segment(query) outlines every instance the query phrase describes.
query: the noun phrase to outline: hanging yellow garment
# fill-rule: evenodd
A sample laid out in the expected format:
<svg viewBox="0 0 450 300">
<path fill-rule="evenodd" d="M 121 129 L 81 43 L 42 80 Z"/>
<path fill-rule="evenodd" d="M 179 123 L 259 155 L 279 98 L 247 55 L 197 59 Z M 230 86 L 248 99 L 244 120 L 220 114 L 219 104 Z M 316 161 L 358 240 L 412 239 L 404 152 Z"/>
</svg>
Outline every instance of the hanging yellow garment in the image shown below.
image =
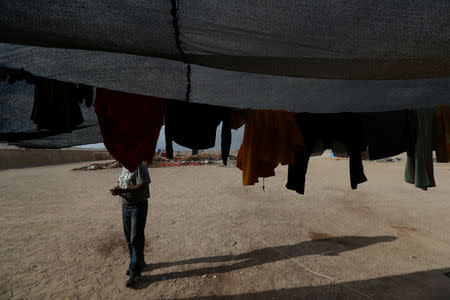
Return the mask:
<svg viewBox="0 0 450 300">
<path fill-rule="evenodd" d="M 269 177 L 275 175 L 274 169 L 280 164 L 295 164 L 295 152 L 304 149 L 304 140 L 298 128 L 296 120 L 295 113 L 283 111 L 254 110 L 249 112 L 244 132 L 244 137 L 237 158 L 237 167 L 243 171 L 243 185 L 252 185 L 258 182 L 258 177 Z"/>
<path fill-rule="evenodd" d="M 437 162 L 450 162 L 450 106 L 446 105 L 441 105 L 436 107 L 436 143 L 435 147 L 437 159 Z"/>
</svg>

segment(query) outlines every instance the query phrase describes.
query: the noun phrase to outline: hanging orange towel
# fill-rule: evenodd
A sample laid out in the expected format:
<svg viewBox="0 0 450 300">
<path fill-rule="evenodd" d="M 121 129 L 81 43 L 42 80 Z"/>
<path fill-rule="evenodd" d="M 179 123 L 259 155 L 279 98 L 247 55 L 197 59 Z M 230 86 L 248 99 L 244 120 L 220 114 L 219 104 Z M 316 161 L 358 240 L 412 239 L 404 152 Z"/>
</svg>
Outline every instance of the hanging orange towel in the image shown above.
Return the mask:
<svg viewBox="0 0 450 300">
<path fill-rule="evenodd" d="M 304 149 L 304 144 L 303 137 L 299 131 L 294 113 L 284 111 L 254 110 L 249 112 L 244 132 L 244 137 L 237 158 L 237 167 L 243 171 L 243 185 L 252 185 L 258 182 L 258 177 L 269 177 L 275 175 L 274 169 L 280 164 L 295 164 L 295 152 Z"/>
<path fill-rule="evenodd" d="M 450 106 L 446 105 L 440 105 L 436 107 L 436 147 L 437 162 L 450 162 Z"/>
</svg>

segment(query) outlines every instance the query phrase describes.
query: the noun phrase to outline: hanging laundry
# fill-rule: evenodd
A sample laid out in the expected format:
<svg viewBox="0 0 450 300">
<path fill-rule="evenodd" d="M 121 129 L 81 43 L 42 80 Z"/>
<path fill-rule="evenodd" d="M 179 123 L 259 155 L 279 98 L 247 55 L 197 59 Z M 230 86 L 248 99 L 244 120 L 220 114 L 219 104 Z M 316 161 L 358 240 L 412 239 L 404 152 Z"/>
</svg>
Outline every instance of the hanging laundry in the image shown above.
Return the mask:
<svg viewBox="0 0 450 300">
<path fill-rule="evenodd" d="M 310 144 L 308 146 L 308 150 L 310 153 L 310 157 L 320 156 L 323 155 L 324 151 L 328 149 L 332 149 L 333 155 L 335 155 L 341 157 L 348 157 L 346 145 L 343 141 L 334 139 L 330 141 L 326 141 L 321 137 L 317 136 L 313 139 L 315 140 L 310 140 Z"/>
<path fill-rule="evenodd" d="M 237 167 L 243 171 L 243 185 L 252 185 L 258 182 L 258 177 L 269 177 L 275 175 L 274 169 L 281 163 L 282 165 L 295 163 L 295 152 L 302 150 L 304 147 L 303 137 L 298 129 L 294 113 L 283 111 L 257 110 L 249 111 L 245 126 L 243 142 L 240 147 L 237 159 Z"/>
<path fill-rule="evenodd" d="M 84 99 L 85 102 L 85 104 L 87 107 L 91 107 L 93 103 L 93 87 L 86 85 L 82 84 L 78 84 L 77 87 L 77 94 L 78 102 L 81 103 L 82 103 Z"/>
<path fill-rule="evenodd" d="M 379 112 L 371 113 L 361 113 L 360 117 L 362 121 L 363 129 L 363 135 L 365 142 L 368 146 L 369 159 L 373 160 L 385 158 L 397 155 L 401 153 L 406 152 L 411 148 L 414 143 L 415 135 L 415 129 L 408 110 L 402 110 L 400 111 Z"/>
<path fill-rule="evenodd" d="M 215 146 L 216 132 L 218 126 L 223 120 L 222 129 L 222 154 L 226 156 L 224 161 L 227 159 L 231 143 L 231 131 L 229 119 L 229 108 L 220 107 L 195 103 L 178 101 L 169 101 L 166 103 L 165 124 L 166 154 L 168 158 L 173 158 L 173 142 L 187 148 L 199 150 L 211 148 Z"/>
<path fill-rule="evenodd" d="M 39 78 L 34 79 L 35 86 L 34 93 L 34 103 L 30 119 L 37 125 L 38 130 L 42 129 L 46 129 L 53 132 L 70 132 L 84 121 L 82 113 L 77 99 L 78 95 L 77 85 L 75 84 L 49 79 Z"/>
<path fill-rule="evenodd" d="M 290 164 L 288 171 L 288 180 L 286 186 L 288 189 L 293 190 L 300 194 L 304 194 L 305 180 L 309 158 L 313 150 L 317 151 L 314 146 L 321 143 L 325 149 L 333 148 L 333 144 L 344 144 L 349 156 L 350 179 L 352 189 L 356 189 L 358 184 L 365 182 L 367 179 L 364 173 L 362 162 L 361 151 L 364 151 L 365 146 L 362 140 L 361 121 L 357 114 L 351 113 L 323 114 L 299 113 L 296 116 L 298 126 L 304 137 L 305 145 L 305 150 L 297 152 L 295 156 L 295 164 Z"/>
<path fill-rule="evenodd" d="M 230 128 L 236 130 L 243 126 L 246 122 L 250 109 L 243 109 L 231 108 L 229 112 L 230 122 Z"/>
<path fill-rule="evenodd" d="M 295 163 L 289 165 L 288 170 L 288 177 L 286 185 L 286 189 L 293 190 L 300 194 L 304 194 L 304 189 L 305 187 L 306 175 L 309 161 L 311 154 L 310 155 L 311 147 L 307 150 L 306 148 L 307 146 L 307 142 L 305 137 L 305 149 L 301 151 L 295 152 Z"/>
<path fill-rule="evenodd" d="M 18 81 L 25 81 L 29 84 L 34 84 L 35 82 L 35 76 L 28 72 L 23 69 L 13 69 L 4 67 L 0 67 L 0 81 L 6 81 L 7 79 L 9 84 L 13 84 Z"/>
<path fill-rule="evenodd" d="M 105 146 L 111 155 L 128 170 L 132 172 L 137 168 L 142 161 L 146 161 L 150 163 L 152 161 L 163 120 L 164 115 L 165 99 L 126 93 L 98 88 L 94 105 L 98 119 L 101 132 Z"/>
<path fill-rule="evenodd" d="M 33 110 L 30 119 L 36 123 L 38 130 L 42 129 L 46 129 L 52 132 L 70 132 L 83 122 L 84 120 L 81 110 L 77 102 L 81 103 L 85 101 L 87 107 L 91 107 L 93 100 L 93 87 L 87 85 L 70 83 L 56 80 L 38 77 L 22 69 L 15 69 L 0 67 L 0 80 L 4 81 L 7 80 L 9 84 L 13 84 L 19 81 L 26 81 L 27 83 L 35 85 Z"/>
<path fill-rule="evenodd" d="M 436 136 L 435 147 L 437 159 L 437 162 L 441 163 L 450 162 L 450 105 L 440 105 L 435 108 L 436 114 Z"/>
<path fill-rule="evenodd" d="M 227 165 L 227 162 L 230 150 L 232 140 L 232 136 L 231 129 L 237 130 L 238 129 L 245 124 L 249 110 L 239 109 L 229 109 L 228 114 L 225 115 L 222 125 L 221 140 L 221 154 L 222 160 L 224 165 Z"/>
<path fill-rule="evenodd" d="M 222 123 L 221 140 L 221 157 L 224 165 L 226 166 L 227 164 L 229 154 L 231 146 L 232 139 L 231 126 L 231 121 L 230 117 L 225 116 Z"/>
<path fill-rule="evenodd" d="M 435 110 L 431 108 L 424 109 L 415 109 L 410 111 L 413 122 L 415 122 L 416 134 L 415 142 L 410 152 L 408 152 L 407 161 L 405 171 L 405 181 L 412 184 L 421 189 L 426 190 L 431 187 L 435 187 L 432 151 L 433 147 L 435 128 Z"/>
</svg>

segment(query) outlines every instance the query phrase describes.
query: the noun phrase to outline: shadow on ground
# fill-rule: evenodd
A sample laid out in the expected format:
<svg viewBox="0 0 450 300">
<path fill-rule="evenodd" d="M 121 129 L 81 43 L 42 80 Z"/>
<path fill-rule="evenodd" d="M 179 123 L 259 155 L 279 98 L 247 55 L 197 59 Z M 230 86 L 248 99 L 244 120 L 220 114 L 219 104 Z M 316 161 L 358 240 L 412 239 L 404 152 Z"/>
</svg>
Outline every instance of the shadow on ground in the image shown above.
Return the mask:
<svg viewBox="0 0 450 300">
<path fill-rule="evenodd" d="M 427 299 L 450 299 L 450 278 L 443 274 L 449 272 L 449 268 L 414 273 L 406 274 L 395 276 L 383 277 L 367 280 L 346 282 L 345 285 L 362 292 L 368 296 L 363 296 L 343 285 L 345 284 L 337 284 L 309 287 L 303 287 L 266 291 L 254 293 L 221 296 L 219 295 L 203 297 L 181 298 L 184 300 L 199 299 L 204 300 L 208 299 L 223 300 L 264 299 L 368 299 L 406 299 L 410 300 Z"/>
<path fill-rule="evenodd" d="M 349 251 L 379 243 L 395 241 L 396 237 L 392 236 L 376 236 L 372 237 L 358 236 L 344 236 L 342 237 L 332 237 L 306 241 L 296 244 L 264 248 L 237 255 L 228 255 L 196 258 L 179 261 L 153 264 L 148 264 L 144 270 L 144 272 L 152 270 L 180 265 L 187 265 L 199 263 L 224 263 L 223 265 L 217 266 L 197 268 L 185 271 L 154 275 L 143 275 L 140 284 L 135 288 L 140 289 L 146 288 L 151 284 L 156 281 L 197 276 L 201 276 L 207 274 L 213 274 L 224 273 L 237 270 L 297 257 L 316 254 L 331 256 L 335 256 L 343 252 Z"/>
</svg>

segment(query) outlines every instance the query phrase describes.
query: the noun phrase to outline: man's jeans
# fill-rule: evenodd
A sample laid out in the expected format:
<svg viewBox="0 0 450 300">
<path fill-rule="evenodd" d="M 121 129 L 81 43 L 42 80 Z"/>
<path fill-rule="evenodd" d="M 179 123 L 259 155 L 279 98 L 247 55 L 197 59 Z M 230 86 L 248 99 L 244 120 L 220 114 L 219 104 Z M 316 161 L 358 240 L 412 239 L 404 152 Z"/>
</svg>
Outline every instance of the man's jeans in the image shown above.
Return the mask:
<svg viewBox="0 0 450 300">
<path fill-rule="evenodd" d="M 141 275 L 141 268 L 144 263 L 144 250 L 145 240 L 144 231 L 146 222 L 148 207 L 148 201 L 146 200 L 140 204 L 135 206 L 122 204 L 122 212 L 123 226 L 127 244 L 129 249 L 130 258 L 129 269 L 132 276 Z"/>
</svg>

